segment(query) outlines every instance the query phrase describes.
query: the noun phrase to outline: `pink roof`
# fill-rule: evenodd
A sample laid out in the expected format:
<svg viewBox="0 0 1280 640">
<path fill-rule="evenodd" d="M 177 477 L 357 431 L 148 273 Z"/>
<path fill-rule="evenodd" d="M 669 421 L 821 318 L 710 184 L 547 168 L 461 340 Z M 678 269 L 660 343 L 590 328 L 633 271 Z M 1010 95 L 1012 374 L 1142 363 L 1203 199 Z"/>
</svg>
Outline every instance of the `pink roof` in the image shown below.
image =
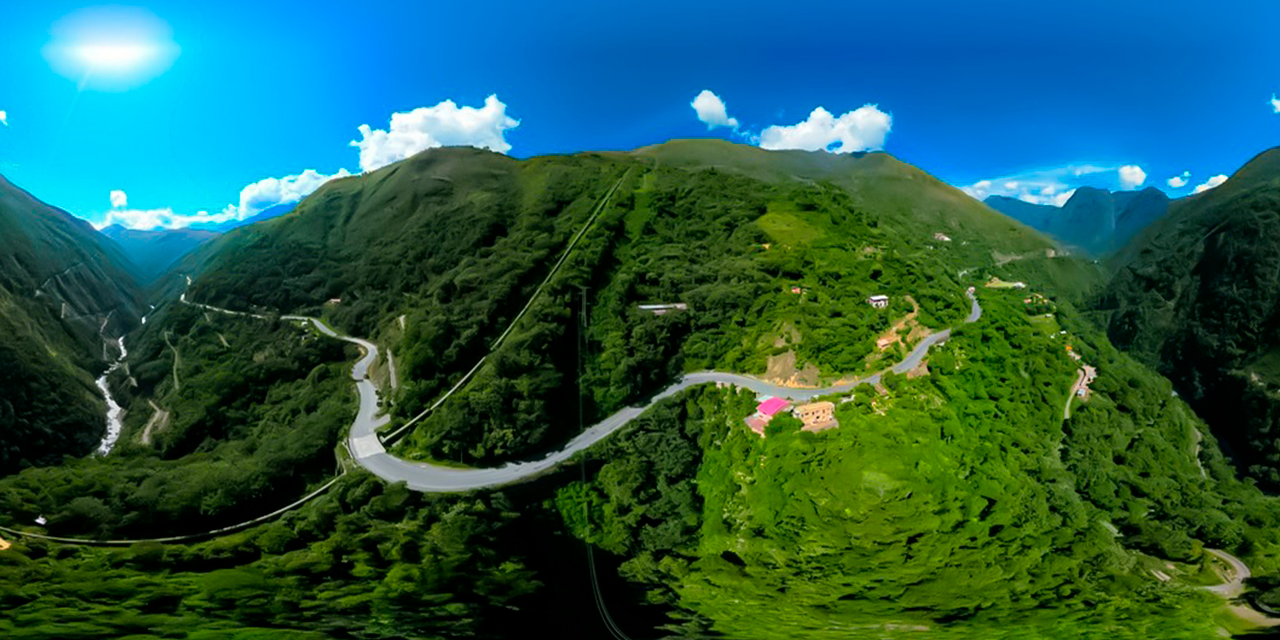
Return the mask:
<svg viewBox="0 0 1280 640">
<path fill-rule="evenodd" d="M 758 405 L 757 409 L 761 414 L 771 416 L 788 406 L 789 402 L 783 398 L 774 397 L 764 401 Z"/>
</svg>

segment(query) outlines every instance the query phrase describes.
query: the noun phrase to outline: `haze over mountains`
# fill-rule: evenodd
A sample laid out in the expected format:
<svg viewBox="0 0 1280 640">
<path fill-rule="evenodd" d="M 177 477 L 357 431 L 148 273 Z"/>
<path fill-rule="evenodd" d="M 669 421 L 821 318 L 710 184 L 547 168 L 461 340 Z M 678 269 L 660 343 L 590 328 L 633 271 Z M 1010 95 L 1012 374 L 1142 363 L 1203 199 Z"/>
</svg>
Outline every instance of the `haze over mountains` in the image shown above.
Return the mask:
<svg viewBox="0 0 1280 640">
<path fill-rule="evenodd" d="M 1066 245 L 1081 248 L 1096 256 L 1113 253 L 1124 246 L 1143 229 L 1166 213 L 1171 201 L 1164 192 L 1152 186 L 1138 191 L 1109 191 L 1092 187 L 1082 187 L 1075 190 L 1070 199 L 1060 207 L 1028 203 L 1018 199 L 997 195 L 989 196 L 983 201 L 990 207 L 1056 238 Z"/>
</svg>

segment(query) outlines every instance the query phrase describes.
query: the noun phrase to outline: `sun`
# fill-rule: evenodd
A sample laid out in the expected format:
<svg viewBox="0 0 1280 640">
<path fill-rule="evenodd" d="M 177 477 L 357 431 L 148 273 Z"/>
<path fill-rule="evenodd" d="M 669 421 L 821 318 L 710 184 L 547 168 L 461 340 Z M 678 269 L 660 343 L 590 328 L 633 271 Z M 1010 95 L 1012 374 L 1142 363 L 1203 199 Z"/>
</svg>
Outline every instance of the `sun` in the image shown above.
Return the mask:
<svg viewBox="0 0 1280 640">
<path fill-rule="evenodd" d="M 43 50 L 54 71 L 76 82 L 78 90 L 123 91 L 139 87 L 163 73 L 171 66 L 179 51 L 168 25 L 149 11 L 140 8 L 111 6 L 82 9 L 63 17 L 52 27 L 53 38 Z"/>
<path fill-rule="evenodd" d="M 74 48 L 74 55 L 90 68 L 95 70 L 106 69 L 121 71 L 132 69 L 150 60 L 155 54 L 155 47 L 139 43 L 125 44 L 111 43 L 113 44 L 90 44 L 80 45 Z"/>
</svg>

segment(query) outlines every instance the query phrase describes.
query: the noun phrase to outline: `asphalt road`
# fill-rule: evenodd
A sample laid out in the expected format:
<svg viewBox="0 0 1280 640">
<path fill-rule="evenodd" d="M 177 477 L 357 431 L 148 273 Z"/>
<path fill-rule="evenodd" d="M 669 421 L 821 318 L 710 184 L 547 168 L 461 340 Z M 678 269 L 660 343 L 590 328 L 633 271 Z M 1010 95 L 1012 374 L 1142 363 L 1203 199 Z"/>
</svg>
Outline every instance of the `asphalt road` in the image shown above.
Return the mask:
<svg viewBox="0 0 1280 640">
<path fill-rule="evenodd" d="M 727 383 L 759 393 L 803 401 L 819 396 L 847 392 L 860 385 L 878 383 L 881 377 L 879 373 L 857 380 L 825 388 L 803 389 L 780 386 L 744 375 L 712 371 L 690 373 L 652 397 L 644 405 L 625 408 L 585 430 L 560 449 L 538 460 L 508 464 L 491 468 L 457 468 L 400 459 L 387 453 L 376 433 L 377 429 L 388 422 L 388 417 L 377 415 L 377 389 L 366 376 L 369 367 L 377 357 L 377 346 L 367 341 L 340 335 L 317 319 L 286 315 L 285 319 L 309 321 L 326 334 L 359 345 L 366 354 L 352 369 L 360 395 L 360 409 L 349 433 L 349 448 L 357 463 L 375 475 L 389 482 L 402 482 L 415 491 L 445 493 L 490 488 L 527 480 L 555 467 L 602 440 L 633 420 L 654 404 L 696 385 L 710 383 Z M 931 347 L 946 340 L 952 332 L 948 329 L 928 336 L 913 349 L 904 360 L 890 369 L 896 373 L 904 373 L 918 366 Z M 971 300 L 971 311 L 965 322 L 976 322 L 982 313 L 975 296 L 968 294 Z"/>
<path fill-rule="evenodd" d="M 1251 572 L 1247 565 L 1236 557 L 1221 550 L 1205 548 L 1205 551 L 1213 555 L 1227 564 L 1231 567 L 1231 576 L 1229 580 L 1219 585 L 1204 587 L 1204 589 L 1228 599 L 1238 597 L 1243 592 L 1245 580 L 1251 577 Z"/>
</svg>

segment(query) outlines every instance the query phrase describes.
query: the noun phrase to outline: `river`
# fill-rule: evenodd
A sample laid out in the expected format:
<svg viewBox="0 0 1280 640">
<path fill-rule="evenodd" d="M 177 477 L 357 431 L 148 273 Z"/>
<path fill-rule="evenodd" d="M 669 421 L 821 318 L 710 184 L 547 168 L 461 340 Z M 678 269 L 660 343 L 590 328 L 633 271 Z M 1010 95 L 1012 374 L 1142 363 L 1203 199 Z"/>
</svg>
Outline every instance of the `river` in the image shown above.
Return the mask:
<svg viewBox="0 0 1280 640">
<path fill-rule="evenodd" d="M 109 389 L 108 377 L 123 364 L 127 356 L 124 337 L 123 336 L 115 340 L 119 350 L 119 356 L 95 383 L 102 392 L 107 405 L 106 419 L 107 423 L 107 430 L 97 449 L 99 455 L 108 455 L 116 443 L 122 431 L 122 419 L 124 410 L 114 399 Z"/>
</svg>

